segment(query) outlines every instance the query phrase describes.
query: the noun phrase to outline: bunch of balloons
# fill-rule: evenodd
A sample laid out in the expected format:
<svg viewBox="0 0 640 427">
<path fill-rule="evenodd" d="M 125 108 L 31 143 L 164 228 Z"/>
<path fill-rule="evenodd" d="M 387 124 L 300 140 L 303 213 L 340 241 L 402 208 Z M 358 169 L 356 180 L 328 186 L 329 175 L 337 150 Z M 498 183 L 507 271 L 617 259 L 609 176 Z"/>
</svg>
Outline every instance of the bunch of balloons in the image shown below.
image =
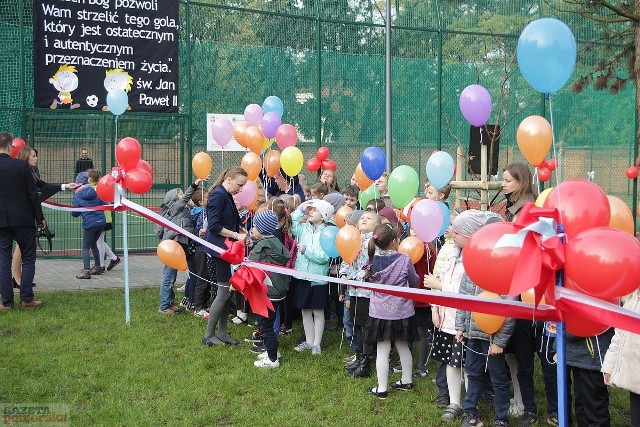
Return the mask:
<svg viewBox="0 0 640 427">
<path fill-rule="evenodd" d="M 152 178 L 153 172 L 151 165 L 141 158 L 142 149 L 139 143 L 135 138 L 129 137 L 124 137 L 116 146 L 116 157 L 119 167 L 112 168 L 112 172 L 103 176 L 99 181 L 96 187 L 97 193 L 100 199 L 110 203 L 114 201 L 116 183 L 121 183 L 122 187 L 136 194 L 143 194 L 147 192 L 151 189 L 153 182 Z"/>
<path fill-rule="evenodd" d="M 640 283 L 640 243 L 634 236 L 634 226 L 631 211 L 624 202 L 612 196 L 607 196 L 599 186 L 592 182 L 584 180 L 568 180 L 547 191 L 542 204 L 543 208 L 557 209 L 565 233 L 564 260 L 565 286 L 608 302 L 614 302 L 637 289 Z M 524 226 L 513 223 L 500 222 L 486 225 L 472 235 L 466 246 L 463 261 L 466 273 L 482 289 L 499 294 L 509 294 L 520 256 L 530 258 L 534 255 L 523 252 L 523 247 L 496 247 L 496 242 L 505 235 L 518 233 Z M 567 331 L 578 336 L 592 336 L 603 332 L 607 326 L 574 318 L 567 322 Z M 545 299 L 554 302 L 554 278 L 552 277 L 546 287 Z"/>
<path fill-rule="evenodd" d="M 12 147 L 11 156 L 12 158 L 16 158 L 18 156 L 19 152 L 22 148 L 26 146 L 26 142 L 23 139 L 19 138 L 15 138 L 12 142 Z"/>
<path fill-rule="evenodd" d="M 548 159 L 550 160 L 543 161 L 538 168 L 537 173 L 538 179 L 542 182 L 548 182 L 550 179 L 553 171 L 557 170 L 557 163 L 555 159 Z"/>
<path fill-rule="evenodd" d="M 337 171 L 337 166 L 335 162 L 329 158 L 329 151 L 327 147 L 321 147 L 317 150 L 316 157 L 312 158 L 307 161 L 306 167 L 308 171 L 315 172 L 319 170 L 319 169 Z"/>
</svg>

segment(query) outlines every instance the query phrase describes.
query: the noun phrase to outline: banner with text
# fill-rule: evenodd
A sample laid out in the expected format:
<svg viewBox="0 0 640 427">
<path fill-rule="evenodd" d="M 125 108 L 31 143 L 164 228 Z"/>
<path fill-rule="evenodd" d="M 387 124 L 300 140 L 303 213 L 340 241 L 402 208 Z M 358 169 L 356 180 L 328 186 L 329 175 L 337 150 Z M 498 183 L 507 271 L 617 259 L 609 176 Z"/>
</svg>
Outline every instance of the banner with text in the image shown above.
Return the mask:
<svg viewBox="0 0 640 427">
<path fill-rule="evenodd" d="M 179 0 L 34 0 L 34 107 L 57 109 L 109 110 L 107 103 L 107 93 L 113 90 L 124 90 L 128 97 L 127 110 L 149 112 L 178 112 L 178 21 Z"/>
</svg>

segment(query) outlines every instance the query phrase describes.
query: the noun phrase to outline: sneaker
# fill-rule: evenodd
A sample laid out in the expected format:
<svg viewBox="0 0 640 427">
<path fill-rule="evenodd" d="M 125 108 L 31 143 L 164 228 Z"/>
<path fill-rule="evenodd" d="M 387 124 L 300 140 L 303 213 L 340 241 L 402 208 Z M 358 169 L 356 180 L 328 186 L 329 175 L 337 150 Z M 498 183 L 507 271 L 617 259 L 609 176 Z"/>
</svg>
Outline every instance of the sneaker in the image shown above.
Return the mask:
<svg viewBox="0 0 640 427">
<path fill-rule="evenodd" d="M 441 415 L 441 420 L 446 421 L 451 421 L 461 416 L 463 412 L 460 406 L 456 404 L 450 404 L 445 410 L 442 416 Z"/>
<path fill-rule="evenodd" d="M 247 320 L 242 318 L 238 316 L 235 316 L 235 317 L 231 319 L 232 323 L 236 324 L 240 324 L 247 323 Z"/>
<path fill-rule="evenodd" d="M 121 262 L 121 258 L 117 256 L 115 260 L 110 260 L 110 261 L 106 269 L 108 271 L 110 271 L 115 267 Z"/>
<path fill-rule="evenodd" d="M 184 297 L 183 297 L 179 305 L 180 307 L 187 308 L 190 303 L 188 298 L 186 296 Z"/>
<path fill-rule="evenodd" d="M 390 370 L 392 371 L 390 372 L 397 373 L 402 373 L 402 367 L 400 362 L 398 362 L 398 364 Z"/>
<path fill-rule="evenodd" d="M 517 425 L 519 427 L 529 427 L 533 425 L 538 423 L 538 417 L 536 413 L 530 412 L 525 412 L 519 421 Z"/>
<path fill-rule="evenodd" d="M 250 351 L 255 354 L 260 354 L 267 351 L 267 349 L 265 345 L 263 344 L 259 344 L 255 343 L 251 348 Z"/>
<path fill-rule="evenodd" d="M 461 427 L 480 427 L 484 426 L 484 425 L 480 418 L 476 415 L 472 413 L 466 412 L 462 415 L 462 420 Z"/>
<path fill-rule="evenodd" d="M 494 423 L 494 427 L 509 427 L 509 423 L 507 421 L 499 420 L 495 420 Z"/>
<path fill-rule="evenodd" d="M 83 270 L 79 273 L 81 274 L 76 275 L 76 278 L 79 279 L 91 279 L 91 275 L 90 270 Z"/>
<path fill-rule="evenodd" d="M 355 353 L 354 355 L 344 358 L 343 361 L 345 364 L 349 364 L 353 363 L 357 359 L 357 355 Z"/>
<path fill-rule="evenodd" d="M 426 368 L 419 368 L 413 373 L 413 377 L 417 377 L 415 378 L 422 377 L 426 377 L 428 374 L 428 369 Z"/>
<path fill-rule="evenodd" d="M 208 321 L 209 316 L 209 312 L 206 312 L 202 317 L 203 319 Z"/>
<path fill-rule="evenodd" d="M 171 315 L 175 314 L 175 311 L 170 308 L 172 307 L 165 309 L 158 309 L 158 313 L 167 315 Z"/>
<path fill-rule="evenodd" d="M 195 312 L 194 315 L 198 317 L 204 318 L 204 317 L 206 314 L 208 319 L 209 312 L 207 310 L 203 309 L 200 310 Z"/>
<path fill-rule="evenodd" d="M 89 271 L 90 274 L 93 275 L 101 275 L 104 271 L 104 267 L 102 267 L 94 265 Z"/>
<path fill-rule="evenodd" d="M 280 330 L 280 334 L 282 335 L 286 335 L 292 332 L 292 328 L 289 328 L 284 325 L 281 325 Z"/>
<path fill-rule="evenodd" d="M 548 415 L 547 420 L 547 424 L 553 426 L 558 427 L 559 425 L 559 421 L 557 413 L 552 413 Z"/>
<path fill-rule="evenodd" d="M 176 313 L 181 313 L 185 311 L 185 308 L 180 306 L 177 306 L 174 304 L 169 308 Z"/>
<path fill-rule="evenodd" d="M 405 391 L 409 391 L 413 389 L 413 383 L 404 383 L 403 384 L 402 379 L 391 384 L 391 388 L 394 390 Z"/>
<path fill-rule="evenodd" d="M 314 346 L 306 342 L 303 342 L 301 343 L 295 347 L 294 348 L 295 351 L 300 352 L 304 351 L 305 350 L 311 350 L 313 347 Z"/>
<path fill-rule="evenodd" d="M 508 414 L 514 417 L 520 417 L 524 415 L 524 411 L 518 408 L 518 406 L 515 400 L 516 399 L 510 399 L 510 406 L 508 412 Z"/>
<path fill-rule="evenodd" d="M 266 351 L 263 352 L 257 355 L 257 359 L 259 360 L 264 359 L 269 359 L 268 352 Z M 279 359 L 281 358 L 281 354 L 279 350 L 277 353 L 277 359 Z"/>
<path fill-rule="evenodd" d="M 254 366 L 256 367 L 263 368 L 261 367 L 268 368 L 276 368 L 280 366 L 279 358 L 275 361 L 271 361 L 267 356 L 267 358 L 254 361 Z"/>
<path fill-rule="evenodd" d="M 312 355 L 317 355 L 321 354 L 321 349 L 320 345 L 312 345 L 311 348 Z"/>
<path fill-rule="evenodd" d="M 450 402 L 449 395 L 447 394 L 439 394 L 435 402 L 436 403 L 436 407 L 441 408 L 446 408 L 449 406 Z"/>
</svg>

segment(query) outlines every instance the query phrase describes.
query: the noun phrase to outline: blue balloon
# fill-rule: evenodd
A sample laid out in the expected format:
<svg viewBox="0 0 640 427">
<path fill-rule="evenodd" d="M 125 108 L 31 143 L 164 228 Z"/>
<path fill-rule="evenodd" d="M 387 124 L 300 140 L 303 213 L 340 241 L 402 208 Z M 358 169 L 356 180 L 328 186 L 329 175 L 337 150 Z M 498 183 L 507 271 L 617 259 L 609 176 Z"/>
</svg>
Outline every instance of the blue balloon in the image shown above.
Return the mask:
<svg viewBox="0 0 640 427">
<path fill-rule="evenodd" d="M 275 96 L 268 96 L 264 101 L 262 105 L 263 115 L 269 112 L 275 112 L 281 119 L 284 112 L 284 106 L 282 101 L 279 97 Z"/>
<path fill-rule="evenodd" d="M 379 147 L 370 147 L 365 149 L 360 160 L 362 170 L 369 179 L 376 180 L 381 177 L 385 170 L 386 164 L 386 157 L 384 152 Z"/>
<path fill-rule="evenodd" d="M 528 24 L 522 32 L 518 40 L 517 49 L 517 59 L 521 72 L 529 84 L 538 91 L 547 94 L 556 92 L 564 86 L 570 77 L 575 67 L 577 50 L 575 38 L 567 25 L 555 18 L 542 18 Z"/>
<path fill-rule="evenodd" d="M 433 185 L 437 190 L 447 185 L 453 176 L 455 168 L 453 158 L 447 152 L 441 151 L 436 151 L 429 158 L 426 165 L 426 171 L 427 177 L 431 185 Z"/>
<path fill-rule="evenodd" d="M 442 216 L 443 220 L 442 226 L 438 234 L 438 237 L 443 236 L 447 230 L 450 224 L 450 210 L 446 204 L 443 202 L 439 201 L 437 202 L 442 212 Z"/>
<path fill-rule="evenodd" d="M 339 257 L 340 255 L 336 246 L 336 238 L 339 228 L 335 226 L 326 226 L 322 231 L 320 235 L 320 245 L 322 249 L 329 257 L 334 258 Z"/>
<path fill-rule="evenodd" d="M 123 114 L 126 110 L 128 106 L 128 96 L 126 92 L 122 89 L 114 89 L 109 91 L 107 95 L 107 105 L 112 114 L 119 116 Z"/>
</svg>

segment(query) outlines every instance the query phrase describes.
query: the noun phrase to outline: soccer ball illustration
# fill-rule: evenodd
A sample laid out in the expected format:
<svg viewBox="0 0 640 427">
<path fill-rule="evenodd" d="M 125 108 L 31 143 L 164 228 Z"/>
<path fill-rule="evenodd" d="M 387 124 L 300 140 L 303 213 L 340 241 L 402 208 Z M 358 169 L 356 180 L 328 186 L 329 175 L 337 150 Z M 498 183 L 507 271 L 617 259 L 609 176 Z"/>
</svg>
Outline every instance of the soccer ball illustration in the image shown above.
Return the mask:
<svg viewBox="0 0 640 427">
<path fill-rule="evenodd" d="M 96 107 L 98 103 L 98 97 L 95 95 L 88 95 L 86 99 L 87 105 L 88 105 L 93 108 L 94 107 Z"/>
</svg>

